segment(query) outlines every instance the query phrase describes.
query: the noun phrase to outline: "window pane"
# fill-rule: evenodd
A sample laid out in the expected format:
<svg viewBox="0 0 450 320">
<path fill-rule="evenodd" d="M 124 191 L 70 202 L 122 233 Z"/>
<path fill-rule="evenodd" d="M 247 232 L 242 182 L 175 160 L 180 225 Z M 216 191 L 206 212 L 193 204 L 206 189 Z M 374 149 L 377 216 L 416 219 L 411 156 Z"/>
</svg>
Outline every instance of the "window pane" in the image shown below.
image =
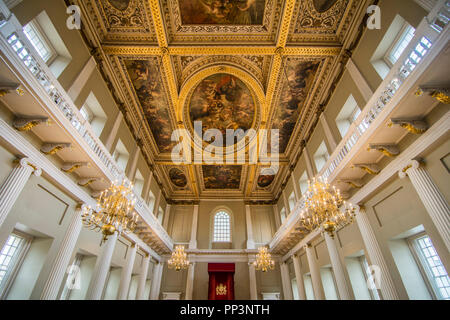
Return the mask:
<svg viewBox="0 0 450 320">
<path fill-rule="evenodd" d="M 439 299 L 450 300 L 450 283 L 448 275 L 430 239 L 427 235 L 416 240 L 417 246 L 419 253 L 422 257 L 423 265 L 427 272 L 429 276 L 431 284 L 435 288 L 435 292 Z"/>
<path fill-rule="evenodd" d="M 32 22 L 24 26 L 23 30 L 28 39 L 32 44 L 35 49 L 44 61 L 47 62 L 52 56 L 52 51 L 49 44 L 47 44 L 43 37 L 38 30 L 35 25 Z"/>
<path fill-rule="evenodd" d="M 408 26 L 399 40 L 391 52 L 389 58 L 393 64 L 395 64 L 409 44 L 413 38 L 414 36 L 415 30 L 412 26 Z"/>
<path fill-rule="evenodd" d="M 225 212 L 221 211 L 216 214 L 214 218 L 214 234 L 213 241 L 216 242 L 230 242 L 231 240 L 231 234 L 230 219 L 229 215 Z"/>
<path fill-rule="evenodd" d="M 20 253 L 20 249 L 22 248 L 22 244 L 24 243 L 25 239 L 15 234 L 11 234 L 8 239 L 5 246 L 4 246 L 0 255 L 0 293 L 4 286 L 9 275 L 14 268 L 15 262 Z"/>
</svg>

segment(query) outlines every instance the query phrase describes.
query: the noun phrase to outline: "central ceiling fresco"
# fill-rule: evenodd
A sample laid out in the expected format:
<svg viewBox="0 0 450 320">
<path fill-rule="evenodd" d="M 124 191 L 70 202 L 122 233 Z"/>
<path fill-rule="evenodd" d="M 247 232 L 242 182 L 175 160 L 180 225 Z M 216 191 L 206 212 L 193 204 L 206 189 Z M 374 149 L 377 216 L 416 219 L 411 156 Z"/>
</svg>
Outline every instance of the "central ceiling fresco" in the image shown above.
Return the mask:
<svg viewBox="0 0 450 320">
<path fill-rule="evenodd" d="M 368 0 L 118 0 L 69 0 L 73 4 L 79 5 L 90 23 L 85 23 L 83 31 L 110 88 L 123 113 L 127 124 L 141 147 L 142 153 L 153 170 L 167 197 L 176 200 L 211 198 L 243 198 L 249 200 L 273 201 L 277 197 L 300 154 L 304 140 L 308 140 L 316 126 L 321 104 L 328 98 L 343 66 L 342 62 L 350 45 L 357 35 L 349 32 L 351 26 L 362 22 Z M 278 129 L 279 165 L 275 171 L 265 159 L 231 165 L 227 163 L 191 162 L 182 165 L 172 162 L 171 152 L 176 144 L 171 138 L 175 129 L 188 129 L 191 133 L 195 121 L 202 121 L 202 134 L 211 129 L 218 129 L 225 137 L 227 129 Z"/>
<path fill-rule="evenodd" d="M 245 84 L 235 76 L 227 74 L 214 74 L 202 80 L 195 90 L 190 100 L 189 108 L 190 118 L 193 126 L 196 121 L 201 122 L 203 136 L 206 130 L 215 129 L 219 130 L 224 137 L 226 137 L 227 130 L 236 130 L 240 129 L 246 131 L 252 128 L 255 116 L 256 108 L 252 94 Z"/>
</svg>

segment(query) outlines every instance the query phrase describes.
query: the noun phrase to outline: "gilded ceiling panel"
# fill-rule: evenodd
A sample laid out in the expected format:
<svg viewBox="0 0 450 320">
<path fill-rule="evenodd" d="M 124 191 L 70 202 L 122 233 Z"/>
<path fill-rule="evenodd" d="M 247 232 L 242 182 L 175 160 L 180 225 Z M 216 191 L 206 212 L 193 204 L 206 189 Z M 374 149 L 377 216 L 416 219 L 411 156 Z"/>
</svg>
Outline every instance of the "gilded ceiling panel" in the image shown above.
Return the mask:
<svg viewBox="0 0 450 320">
<path fill-rule="evenodd" d="M 156 38 L 153 23 L 148 5 L 148 1 L 134 0 L 89 0 L 85 2 L 89 12 L 97 26 L 97 31 L 101 39 L 106 42 L 111 41 L 115 41 L 136 42 L 134 41 L 156 42 Z"/>
<path fill-rule="evenodd" d="M 206 165 L 202 165 L 202 173 L 204 181 L 204 185 L 205 189 L 225 190 L 228 189 L 240 189 L 242 170 L 242 166 L 222 166 Z"/>
<path fill-rule="evenodd" d="M 263 19 L 266 0 L 183 0 L 179 0 L 179 4 L 182 24 L 187 25 L 262 25 Z"/>
<path fill-rule="evenodd" d="M 225 41 L 235 41 L 239 42 L 251 40 L 263 42 L 274 42 L 281 18 L 280 16 L 283 5 L 283 0 L 165 0 L 161 2 L 163 9 L 170 42 L 186 42 L 193 41 L 198 42 Z"/>
<path fill-rule="evenodd" d="M 288 58 L 282 72 L 283 83 L 280 92 L 279 101 L 276 105 L 272 122 L 272 129 L 279 129 L 279 152 L 283 154 L 286 150 L 295 127 L 302 111 L 306 107 L 305 102 L 312 86 L 321 62 L 320 60 L 309 60 Z"/>
<path fill-rule="evenodd" d="M 299 1 L 299 4 L 294 12 L 294 16 L 295 18 L 292 24 L 288 41 L 298 42 L 299 41 L 310 41 L 314 42 L 327 41 L 339 41 L 338 32 L 340 28 L 348 21 L 343 16 L 353 14 L 354 5 L 350 6 L 349 2 L 355 3 L 355 0 L 305 0 L 303 1 Z"/>
<path fill-rule="evenodd" d="M 178 81 L 180 88 L 184 84 L 186 80 L 199 70 L 214 65 L 230 65 L 238 67 L 250 73 L 254 78 L 258 80 L 263 87 L 265 86 L 270 68 L 271 56 L 262 56 L 248 55 L 244 56 L 234 55 L 212 55 L 208 56 L 174 56 L 173 58 Z"/>
<path fill-rule="evenodd" d="M 170 119 L 167 99 L 162 82 L 160 68 L 158 58 L 153 58 L 146 60 L 123 60 L 130 79 L 135 91 L 145 117 L 148 123 L 154 139 L 161 153 L 170 153 L 174 145 L 171 141 L 171 137 L 173 130 Z"/>
</svg>

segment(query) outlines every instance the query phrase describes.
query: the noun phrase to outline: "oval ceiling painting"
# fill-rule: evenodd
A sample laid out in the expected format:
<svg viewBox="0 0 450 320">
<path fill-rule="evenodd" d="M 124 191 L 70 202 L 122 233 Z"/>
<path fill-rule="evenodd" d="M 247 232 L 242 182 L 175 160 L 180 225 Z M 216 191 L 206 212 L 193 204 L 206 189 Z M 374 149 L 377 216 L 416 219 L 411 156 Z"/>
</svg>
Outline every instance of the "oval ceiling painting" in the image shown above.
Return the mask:
<svg viewBox="0 0 450 320">
<path fill-rule="evenodd" d="M 169 171 L 169 177 L 171 181 L 174 185 L 178 187 L 183 188 L 187 185 L 187 179 L 184 173 L 179 169 L 175 168 L 171 168 Z"/>
<path fill-rule="evenodd" d="M 108 0 L 111 5 L 115 8 L 121 11 L 125 11 L 128 7 L 130 3 L 131 0 Z"/>
<path fill-rule="evenodd" d="M 329 10 L 337 1 L 338 0 L 314 0 L 314 4 L 315 8 L 319 13 L 323 13 Z"/>
<path fill-rule="evenodd" d="M 266 169 L 261 170 L 261 172 L 258 178 L 258 179 L 257 183 L 260 188 L 265 188 L 271 185 L 274 180 L 275 176 L 275 174 L 274 170 L 270 168 L 266 168 Z"/>
<path fill-rule="evenodd" d="M 194 128 L 194 122 L 201 122 L 203 136 L 208 129 L 216 129 L 220 131 L 223 137 L 222 146 L 232 145 L 242 139 L 243 135 L 238 135 L 236 142 L 234 137 L 227 143 L 227 129 L 235 130 L 242 129 L 244 132 L 252 127 L 255 119 L 256 108 L 253 96 L 247 86 L 239 79 L 232 75 L 219 73 L 209 76 L 201 81 L 194 91 L 190 100 L 189 108 L 190 118 Z M 233 131 L 228 131 L 230 136 Z"/>
</svg>

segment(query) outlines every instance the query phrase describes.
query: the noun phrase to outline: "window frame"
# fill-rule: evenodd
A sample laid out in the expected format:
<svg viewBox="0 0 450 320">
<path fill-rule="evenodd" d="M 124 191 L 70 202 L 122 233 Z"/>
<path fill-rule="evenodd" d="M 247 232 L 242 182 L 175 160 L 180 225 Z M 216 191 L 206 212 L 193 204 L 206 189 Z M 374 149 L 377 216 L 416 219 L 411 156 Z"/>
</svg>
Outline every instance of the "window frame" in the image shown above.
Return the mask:
<svg viewBox="0 0 450 320">
<path fill-rule="evenodd" d="M 213 222 L 212 229 L 212 239 L 211 243 L 219 243 L 217 244 L 224 243 L 232 243 L 232 215 L 226 210 L 222 208 L 220 209 L 215 210 L 212 218 Z M 216 238 L 216 216 L 221 213 L 225 213 L 228 217 L 228 221 L 229 235 L 228 233 L 229 240 L 227 241 L 217 241 Z"/>
<path fill-rule="evenodd" d="M 47 65 L 51 65 L 55 60 L 58 56 L 58 54 L 56 50 L 51 42 L 36 19 L 33 19 L 22 27 L 23 31 L 27 39 L 32 45 L 35 50 Z M 35 48 L 35 44 L 28 38 L 28 34 L 25 31 L 25 29 L 28 25 L 36 35 L 38 39 L 49 52 L 49 56 L 47 57 L 43 57 L 41 56 L 39 51 Z"/>
<path fill-rule="evenodd" d="M 18 230 L 14 229 L 11 233 L 3 246 L 0 250 L 3 251 L 4 246 L 6 245 L 8 240 L 11 235 L 15 235 L 15 236 L 23 239 L 23 243 L 18 247 L 19 252 L 12 262 L 12 270 L 8 270 L 8 271 L 5 275 L 6 281 L 4 285 L 0 286 L 0 300 L 4 300 L 8 295 L 17 275 L 30 248 L 32 242 L 34 238 L 33 237 Z"/>
<path fill-rule="evenodd" d="M 390 69 L 394 66 L 395 63 L 397 63 L 400 57 L 395 61 L 392 61 L 393 55 L 394 52 L 398 49 L 405 39 L 411 29 L 413 30 L 413 38 L 416 31 L 416 29 L 406 21 L 405 21 L 400 31 L 386 52 L 383 58 L 384 62 L 387 64 Z M 402 55 L 411 42 L 412 38 L 408 43 L 408 44 L 402 52 L 400 56 Z"/>
<path fill-rule="evenodd" d="M 419 239 L 425 236 L 429 237 L 431 242 L 431 237 L 425 232 L 421 232 L 417 234 L 407 238 L 406 240 L 409 247 L 419 269 L 428 290 L 430 294 L 434 300 L 447 300 L 441 296 L 440 291 L 432 279 L 434 277 L 431 272 L 427 263 L 424 259 L 422 249 L 419 247 L 418 240 Z M 445 270 L 445 268 L 439 255 L 436 251 L 437 255 L 441 261 L 441 262 Z M 434 245 L 433 243 L 434 250 L 436 250 Z M 448 277 L 448 271 L 446 272 Z"/>
</svg>

